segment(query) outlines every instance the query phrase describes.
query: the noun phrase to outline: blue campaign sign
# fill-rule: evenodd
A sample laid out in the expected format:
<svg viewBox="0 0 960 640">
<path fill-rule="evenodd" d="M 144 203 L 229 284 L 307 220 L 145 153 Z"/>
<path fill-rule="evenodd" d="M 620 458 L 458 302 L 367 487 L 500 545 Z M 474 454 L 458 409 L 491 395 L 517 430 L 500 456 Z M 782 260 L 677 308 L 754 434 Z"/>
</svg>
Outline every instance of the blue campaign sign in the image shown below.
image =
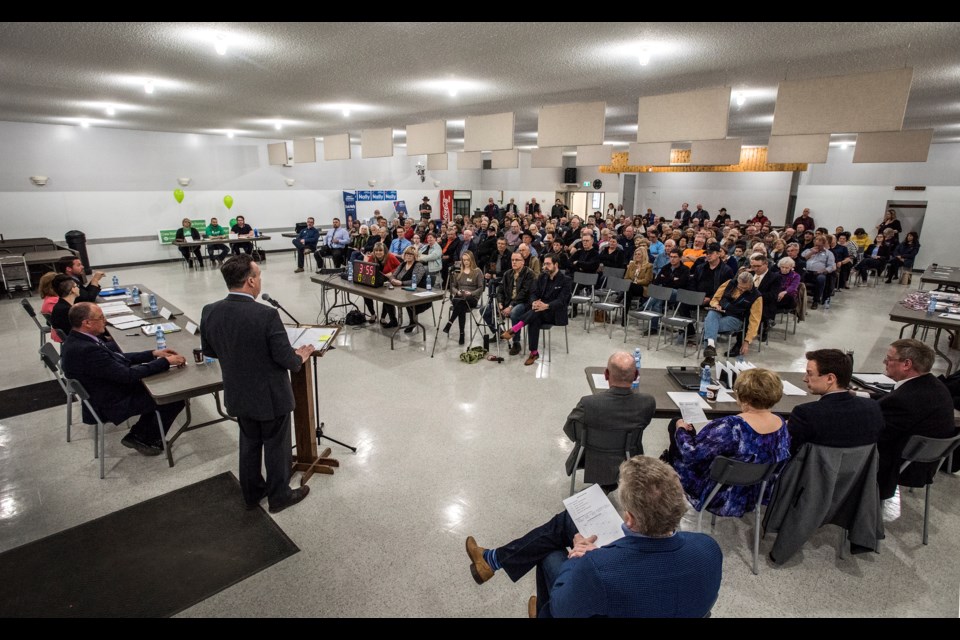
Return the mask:
<svg viewBox="0 0 960 640">
<path fill-rule="evenodd" d="M 372 200 L 372 192 L 368 191 L 357 191 L 357 201 L 368 201 Z"/>
<path fill-rule="evenodd" d="M 373 200 L 377 201 L 381 201 L 385 200 L 385 192 L 383 191 L 373 191 L 372 194 L 373 194 L 372 199 Z"/>
<path fill-rule="evenodd" d="M 397 191 L 384 191 L 384 198 L 382 199 L 389 201 L 396 201 L 397 199 Z"/>
<path fill-rule="evenodd" d="M 398 214 L 402 213 L 405 217 L 408 212 L 404 200 L 393 202 L 395 210 Z"/>
<path fill-rule="evenodd" d="M 343 200 L 345 205 L 353 205 L 356 201 L 356 194 L 352 192 L 343 191 Z"/>
</svg>

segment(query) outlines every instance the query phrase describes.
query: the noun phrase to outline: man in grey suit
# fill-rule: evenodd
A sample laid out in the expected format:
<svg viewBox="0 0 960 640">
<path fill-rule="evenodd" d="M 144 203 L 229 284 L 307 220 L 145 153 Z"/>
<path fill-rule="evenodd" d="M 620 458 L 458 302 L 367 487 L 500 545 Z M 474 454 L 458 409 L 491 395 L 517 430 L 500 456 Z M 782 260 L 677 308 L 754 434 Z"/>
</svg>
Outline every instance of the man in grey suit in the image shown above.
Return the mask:
<svg viewBox="0 0 960 640">
<path fill-rule="evenodd" d="M 240 429 L 239 480 L 247 509 L 255 509 L 264 497 L 268 498 L 269 512 L 276 513 L 302 500 L 309 492 L 308 486 L 290 490 L 291 457 L 290 413 L 296 407 L 288 371 L 298 371 L 314 350 L 311 344 L 293 350 L 276 309 L 254 302 L 261 290 L 261 274 L 259 266 L 249 255 L 243 254 L 228 259 L 220 269 L 230 293 L 225 299 L 205 306 L 201 314 L 201 341 L 204 354 L 219 359 L 224 383 L 224 399 L 228 413 L 237 417 Z M 260 471 L 265 453 L 266 481 Z"/>
<path fill-rule="evenodd" d="M 563 431 L 571 440 L 575 440 L 575 424 L 579 423 L 590 429 L 611 430 L 644 430 L 655 414 L 656 400 L 648 394 L 632 392 L 631 385 L 639 374 L 631 354 L 621 351 L 610 355 L 604 375 L 609 384 L 609 390 L 582 397 L 569 415 Z M 620 464 L 624 461 L 624 454 L 602 454 L 587 450 L 584 461 L 584 483 L 598 483 L 607 493 L 617 486 Z M 566 462 L 568 474 L 575 472 L 574 465 L 579 452 L 579 446 L 575 446 Z M 641 434 L 637 439 L 637 450 L 630 452 L 634 455 L 643 455 Z"/>
</svg>

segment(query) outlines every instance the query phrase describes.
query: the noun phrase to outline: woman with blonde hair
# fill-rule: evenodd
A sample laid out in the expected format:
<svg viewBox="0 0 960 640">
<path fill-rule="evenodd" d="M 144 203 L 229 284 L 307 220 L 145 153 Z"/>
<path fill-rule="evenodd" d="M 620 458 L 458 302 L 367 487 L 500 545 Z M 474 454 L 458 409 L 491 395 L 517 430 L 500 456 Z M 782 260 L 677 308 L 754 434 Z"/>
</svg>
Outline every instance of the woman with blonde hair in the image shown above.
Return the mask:
<svg viewBox="0 0 960 640">
<path fill-rule="evenodd" d="M 630 310 L 633 299 L 640 298 L 641 306 L 647 295 L 647 287 L 653 279 L 653 267 L 649 261 L 646 243 L 642 243 L 636 247 L 633 256 L 626 269 L 625 278 L 630 283 L 630 287 L 626 294 L 626 309 Z M 626 317 L 622 320 L 626 323 Z"/>
<path fill-rule="evenodd" d="M 477 307 L 484 285 L 484 276 L 482 270 L 478 268 L 473 252 L 468 250 L 461 257 L 461 270 L 451 275 L 449 287 L 452 301 L 452 311 L 450 319 L 442 330 L 448 335 L 454 321 L 457 321 L 459 329 L 459 344 L 463 345 L 465 341 L 465 319 L 469 310 Z"/>
</svg>

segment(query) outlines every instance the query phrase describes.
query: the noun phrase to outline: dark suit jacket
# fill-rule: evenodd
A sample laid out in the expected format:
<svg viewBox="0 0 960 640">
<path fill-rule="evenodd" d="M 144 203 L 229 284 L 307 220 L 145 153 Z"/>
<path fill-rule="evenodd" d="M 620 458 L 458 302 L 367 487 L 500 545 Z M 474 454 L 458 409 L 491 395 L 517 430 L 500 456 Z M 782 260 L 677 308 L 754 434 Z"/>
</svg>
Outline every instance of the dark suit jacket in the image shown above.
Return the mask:
<svg viewBox="0 0 960 640">
<path fill-rule="evenodd" d="M 87 284 L 80 278 L 73 276 L 73 278 L 79 285 L 80 292 L 75 302 L 95 302 L 101 289 L 100 285 Z"/>
<path fill-rule="evenodd" d="M 276 309 L 258 303 L 248 296 L 230 293 L 224 300 L 206 305 L 201 312 L 201 341 L 204 354 L 219 359 L 223 377 L 225 406 L 229 414 L 257 420 L 268 420 L 288 414 L 294 409 L 295 403 L 288 371 L 298 371 L 303 363 L 292 347 Z"/>
<path fill-rule="evenodd" d="M 549 305 L 549 311 L 544 313 L 552 313 L 554 326 L 563 326 L 568 324 L 568 309 L 572 293 L 572 279 L 561 272 L 552 279 L 544 272 L 538 277 L 533 296 L 534 300 L 539 300 Z"/>
<path fill-rule="evenodd" d="M 656 402 L 652 396 L 642 393 L 635 393 L 630 389 L 612 387 L 605 392 L 583 396 L 569 415 L 564 426 L 564 432 L 571 440 L 575 439 L 575 423 L 580 423 L 591 429 L 612 430 L 644 430 L 654 416 Z M 585 455 L 584 482 L 604 484 L 616 484 L 619 476 L 619 466 L 625 459 L 624 454 L 612 455 L 599 454 L 588 450 Z M 575 445 L 566 462 L 568 473 L 572 472 L 580 447 Z M 635 455 L 643 453 L 641 438 L 638 438 L 638 450 L 631 452 Z"/>
<path fill-rule="evenodd" d="M 763 317 L 767 319 L 775 318 L 777 309 L 777 298 L 781 288 L 781 275 L 777 269 L 770 269 L 768 264 L 768 271 L 765 275 L 758 289 L 763 301 Z"/>
<path fill-rule="evenodd" d="M 79 332 L 71 332 L 61 347 L 61 364 L 66 377 L 78 380 L 90 395 L 90 402 L 103 420 L 115 423 L 121 423 L 131 416 L 141 414 L 149 395 L 140 382 L 143 378 L 169 370 L 169 362 L 164 358 L 155 358 L 150 351 L 122 354 L 114 341 L 98 342 L 89 336 Z M 90 423 L 94 422 L 84 405 L 84 421 Z"/>
<path fill-rule="evenodd" d="M 791 437 L 791 454 L 795 454 L 803 444 L 808 443 L 830 447 L 845 448 L 873 444 L 878 441 L 884 422 L 878 403 L 874 400 L 855 396 L 847 392 L 838 392 L 824 395 L 817 401 L 802 404 L 795 407 L 789 417 L 787 426 Z"/>
<path fill-rule="evenodd" d="M 885 423 L 878 442 L 880 458 L 878 477 L 881 499 L 887 499 L 894 495 L 898 483 L 907 486 L 923 486 L 932 478 L 936 465 L 914 463 L 900 476 L 899 471 L 902 451 L 909 437 L 913 434 L 936 438 L 950 438 L 955 432 L 952 398 L 946 386 L 930 373 L 909 380 L 893 391 L 878 400 Z"/>
</svg>

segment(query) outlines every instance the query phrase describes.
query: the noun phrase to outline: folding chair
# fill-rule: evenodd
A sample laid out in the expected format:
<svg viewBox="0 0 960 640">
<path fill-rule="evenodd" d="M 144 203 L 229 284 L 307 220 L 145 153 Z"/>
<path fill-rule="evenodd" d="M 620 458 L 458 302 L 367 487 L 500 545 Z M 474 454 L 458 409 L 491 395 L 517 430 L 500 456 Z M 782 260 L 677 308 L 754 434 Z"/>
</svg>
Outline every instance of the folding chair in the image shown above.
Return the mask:
<svg viewBox="0 0 960 640">
<path fill-rule="evenodd" d="M 599 276 L 595 273 L 591 274 L 589 273 L 575 272 L 573 279 L 573 289 L 570 303 L 571 309 L 578 305 L 583 304 L 587 305 L 587 310 L 584 316 L 584 329 L 589 333 L 589 328 L 587 324 L 587 314 L 592 314 L 596 291 L 596 286 Z"/>
<path fill-rule="evenodd" d="M 907 442 L 902 453 L 903 463 L 900 468 L 900 474 L 912 463 L 935 463 L 938 470 L 946 458 L 950 457 L 960 444 L 960 432 L 950 438 L 939 439 L 916 435 L 912 435 Z M 928 534 L 930 490 L 933 480 L 925 486 L 923 530 L 923 536 L 922 541 L 924 545 L 928 545 Z"/>
<path fill-rule="evenodd" d="M 624 455 L 624 460 L 629 460 L 633 455 L 642 453 L 642 447 L 641 440 L 644 429 L 624 430 L 591 429 L 577 421 L 574 425 L 576 446 L 579 450 L 572 468 L 570 489 L 570 495 L 575 494 L 577 471 L 581 464 L 587 450 L 602 454 Z"/>
<path fill-rule="evenodd" d="M 52 343 L 47 343 L 43 344 L 39 351 L 41 359 L 51 372 L 53 372 L 57 381 L 66 395 L 67 421 L 67 442 L 71 442 L 72 413 L 73 403 L 75 399 L 74 394 L 70 392 L 67 386 L 65 377 L 59 367 L 60 357 Z M 97 444 L 95 438 L 94 443 L 95 458 L 97 454 Z"/>
<path fill-rule="evenodd" d="M 21 300 L 21 305 L 31 318 L 36 325 L 40 332 L 40 347 L 43 347 L 46 342 L 47 344 L 47 335 L 51 333 L 51 327 L 46 323 L 42 325 L 39 321 L 36 313 L 29 301 L 25 298 Z"/>
<path fill-rule="evenodd" d="M 612 337 L 613 327 L 613 321 L 619 316 L 621 322 L 625 322 L 626 314 L 626 294 L 629 290 L 630 282 L 622 278 L 610 276 L 608 276 L 606 293 L 602 302 L 597 302 L 592 305 L 593 309 L 612 314 L 608 337 Z M 615 301 L 618 294 L 621 298 L 620 302 Z"/>
<path fill-rule="evenodd" d="M 674 311 L 672 316 L 667 316 L 665 312 L 660 324 L 661 329 L 658 335 L 658 341 L 656 349 L 658 352 L 664 332 L 669 332 L 671 337 L 676 333 L 682 333 L 684 337 L 684 344 L 683 357 L 686 357 L 687 344 L 685 338 L 688 326 L 694 328 L 694 335 L 698 335 L 698 329 L 701 325 L 700 318 L 701 303 L 703 302 L 703 295 L 700 291 L 677 290 L 677 300 L 678 304 Z M 696 318 L 690 318 L 678 315 L 682 305 L 688 305 L 696 310 Z M 696 352 L 699 353 L 699 341 Z"/>
<path fill-rule="evenodd" d="M 646 334 L 647 340 L 647 349 L 650 350 L 650 341 L 653 323 L 655 319 L 661 318 L 665 315 L 667 306 L 672 295 L 672 290 L 666 287 L 651 284 L 648 287 L 649 296 L 643 308 L 636 311 L 627 310 L 627 316 L 624 334 L 624 344 L 627 340 L 627 332 L 630 318 L 637 318 L 638 328 L 641 323 L 646 323 L 647 330 Z M 655 300 L 663 302 L 662 312 L 651 311 L 651 306 Z"/>
</svg>

